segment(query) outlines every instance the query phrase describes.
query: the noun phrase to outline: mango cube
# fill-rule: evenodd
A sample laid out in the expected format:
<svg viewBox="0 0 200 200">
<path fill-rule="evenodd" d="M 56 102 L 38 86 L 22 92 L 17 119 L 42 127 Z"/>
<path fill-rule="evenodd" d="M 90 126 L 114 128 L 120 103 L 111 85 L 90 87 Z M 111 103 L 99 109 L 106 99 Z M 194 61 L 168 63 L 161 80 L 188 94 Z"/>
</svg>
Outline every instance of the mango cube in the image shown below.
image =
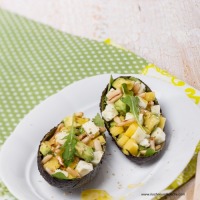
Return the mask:
<svg viewBox="0 0 200 200">
<path fill-rule="evenodd" d="M 90 140 L 87 144 L 89 146 L 93 148 L 94 146 L 94 140 Z"/>
<path fill-rule="evenodd" d="M 96 138 L 97 139 L 100 141 L 101 145 L 105 144 L 106 143 L 105 138 L 101 135 Z"/>
<path fill-rule="evenodd" d="M 114 126 L 110 128 L 110 133 L 113 134 L 111 135 L 115 137 L 120 134 L 124 132 L 124 128 L 122 127 L 120 127 Z"/>
<path fill-rule="evenodd" d="M 123 149 L 127 150 L 134 156 L 136 156 L 138 152 L 138 145 L 135 141 L 134 139 L 129 139 L 124 146 Z"/>
<path fill-rule="evenodd" d="M 129 155 L 131 153 L 127 152 L 129 151 L 123 148 L 122 151 L 125 155 Z"/>
<path fill-rule="evenodd" d="M 73 169 L 77 166 L 77 165 L 80 159 L 77 157 L 75 157 L 73 162 L 68 166 Z"/>
<path fill-rule="evenodd" d="M 138 124 L 135 122 L 131 124 L 126 131 L 124 135 L 128 136 L 129 138 L 134 134 L 138 127 Z"/>
<path fill-rule="evenodd" d="M 129 140 L 129 137 L 128 137 L 123 134 L 118 140 L 117 143 L 120 147 L 123 147 L 125 143 Z"/>
<path fill-rule="evenodd" d="M 81 125 L 89 121 L 89 119 L 88 118 L 84 118 L 76 117 L 76 122 Z"/>
<path fill-rule="evenodd" d="M 153 92 L 146 92 L 145 95 L 144 99 L 147 101 L 154 101 L 155 99 L 155 93 Z"/>
<path fill-rule="evenodd" d="M 49 160 L 49 161 L 44 164 L 44 168 L 47 168 L 51 170 L 52 171 L 54 171 L 60 167 L 60 165 L 57 159 L 58 158 L 53 157 L 53 158 Z"/>
<path fill-rule="evenodd" d="M 162 116 L 160 118 L 160 123 L 159 121 L 158 127 L 159 127 L 163 130 L 166 122 L 166 118 Z"/>
</svg>

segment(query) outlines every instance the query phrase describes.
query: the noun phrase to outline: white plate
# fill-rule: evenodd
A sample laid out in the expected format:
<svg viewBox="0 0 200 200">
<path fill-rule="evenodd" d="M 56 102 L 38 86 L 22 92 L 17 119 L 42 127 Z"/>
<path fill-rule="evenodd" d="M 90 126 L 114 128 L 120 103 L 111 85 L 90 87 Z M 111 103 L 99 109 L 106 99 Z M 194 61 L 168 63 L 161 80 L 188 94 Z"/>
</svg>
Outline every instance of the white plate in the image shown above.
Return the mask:
<svg viewBox="0 0 200 200">
<path fill-rule="evenodd" d="M 153 198 L 152 193 L 157 193 L 164 189 L 175 179 L 188 163 L 192 156 L 199 138 L 200 110 L 188 99 L 182 91 L 160 80 L 140 75 L 135 75 L 146 83 L 154 91 L 155 91 L 163 112 L 167 119 L 166 131 L 168 139 L 167 147 L 162 157 L 155 162 L 144 165 L 137 165 L 126 158 L 115 145 L 108 135 L 108 142 L 107 157 L 102 166 L 99 174 L 96 179 L 84 187 L 85 189 L 92 188 L 105 190 L 116 199 L 123 197 L 128 200 L 131 199 L 149 199 Z M 56 199 L 63 200 L 74 199 L 72 200 L 80 199 L 80 195 L 81 191 L 79 190 L 70 194 L 48 185 L 40 175 L 37 168 L 36 159 L 37 149 L 40 141 L 44 135 L 46 133 L 66 116 L 78 111 L 83 111 L 87 117 L 94 117 L 99 110 L 98 106 L 102 91 L 105 87 L 109 80 L 110 75 L 100 75 L 82 80 L 68 86 L 58 93 L 50 97 L 32 110 L 20 123 L 12 134 L 5 143 L 1 151 L 0 158 L 0 169 L 1 177 L 8 188 L 15 196 L 21 200 Z M 149 196 L 142 196 L 143 193 L 149 193 Z M 138 187 L 129 187 L 133 185 L 141 185 Z"/>
</svg>

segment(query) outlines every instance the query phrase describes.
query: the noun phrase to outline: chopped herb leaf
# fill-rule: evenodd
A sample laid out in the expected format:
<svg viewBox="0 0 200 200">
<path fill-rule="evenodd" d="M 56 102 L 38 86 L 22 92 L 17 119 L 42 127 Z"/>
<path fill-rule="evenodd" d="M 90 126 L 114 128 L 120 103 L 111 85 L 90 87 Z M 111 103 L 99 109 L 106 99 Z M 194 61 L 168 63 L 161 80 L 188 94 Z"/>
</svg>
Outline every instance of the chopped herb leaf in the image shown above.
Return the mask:
<svg viewBox="0 0 200 200">
<path fill-rule="evenodd" d="M 133 95 L 133 91 L 129 91 L 127 87 L 127 85 L 128 84 L 124 83 L 122 85 L 122 90 L 125 96 L 126 95 Z"/>
<path fill-rule="evenodd" d="M 65 137 L 66 141 L 62 147 L 63 150 L 62 157 L 64 161 L 64 165 L 67 166 L 72 162 L 73 162 L 75 153 L 75 150 L 76 152 L 75 147 L 77 142 L 77 138 L 76 140 L 75 135 L 74 120 L 74 116 L 73 115 L 73 119 L 71 128 L 69 134 Z"/>
<path fill-rule="evenodd" d="M 109 91 L 111 88 L 112 84 L 114 80 L 112 76 L 111 74 L 110 79 L 107 92 L 109 92 Z"/>
<path fill-rule="evenodd" d="M 63 180 L 69 179 L 61 172 L 57 172 L 53 174 L 52 173 L 52 177 L 60 179 L 65 179 Z"/>
<path fill-rule="evenodd" d="M 99 113 L 97 113 L 97 114 L 92 120 L 95 124 L 96 126 L 100 127 L 104 127 L 105 126 L 104 121 L 101 117 Z"/>
<path fill-rule="evenodd" d="M 134 116 L 134 120 L 135 118 L 138 123 L 139 124 L 140 124 L 139 119 L 139 101 L 138 97 L 135 97 L 130 95 L 126 95 L 126 96 L 122 98 L 122 100 L 125 104 L 129 106 L 130 110 L 130 111 Z"/>
</svg>

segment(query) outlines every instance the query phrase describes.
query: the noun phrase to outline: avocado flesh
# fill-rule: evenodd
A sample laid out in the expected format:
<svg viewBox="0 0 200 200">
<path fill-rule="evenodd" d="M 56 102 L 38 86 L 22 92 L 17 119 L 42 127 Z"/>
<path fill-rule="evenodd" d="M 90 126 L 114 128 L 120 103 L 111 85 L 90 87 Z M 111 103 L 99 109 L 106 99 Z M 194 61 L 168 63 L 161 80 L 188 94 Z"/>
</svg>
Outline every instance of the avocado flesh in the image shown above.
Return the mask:
<svg viewBox="0 0 200 200">
<path fill-rule="evenodd" d="M 75 147 L 76 151 L 75 155 L 76 153 L 76 157 L 77 156 L 83 159 L 87 162 L 91 162 L 93 160 L 94 156 L 93 149 L 82 142 L 79 141 L 79 143 L 78 141 Z"/>
<path fill-rule="evenodd" d="M 151 112 L 147 112 L 144 117 L 144 121 L 145 131 L 146 129 L 147 133 L 151 133 L 156 127 L 160 122 L 160 117 L 158 115 L 150 113 Z"/>
<path fill-rule="evenodd" d="M 117 78 L 119 79 L 114 80 L 112 84 L 112 86 L 116 89 L 122 88 L 121 87 L 121 86 L 124 82 L 127 86 L 128 90 L 131 90 L 133 87 L 133 81 L 128 79 L 121 78 Z"/>
<path fill-rule="evenodd" d="M 114 103 L 114 105 L 117 111 L 121 113 L 122 111 L 122 113 L 126 113 L 126 105 L 127 104 L 123 103 L 120 99 L 118 100 Z"/>
<path fill-rule="evenodd" d="M 40 147 L 40 151 L 44 157 L 46 155 L 51 151 L 51 147 L 49 143 L 49 142 L 45 141 L 44 143 L 43 141 Z"/>
</svg>

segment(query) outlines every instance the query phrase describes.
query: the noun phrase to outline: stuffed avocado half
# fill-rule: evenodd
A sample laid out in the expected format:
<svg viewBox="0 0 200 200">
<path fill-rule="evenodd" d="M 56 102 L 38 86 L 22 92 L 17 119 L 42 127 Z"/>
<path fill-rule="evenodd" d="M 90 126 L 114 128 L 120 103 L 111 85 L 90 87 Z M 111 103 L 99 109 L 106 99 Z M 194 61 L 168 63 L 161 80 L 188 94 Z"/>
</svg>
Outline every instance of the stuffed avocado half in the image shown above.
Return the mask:
<svg viewBox="0 0 200 200">
<path fill-rule="evenodd" d="M 111 75 L 110 82 L 104 90 L 101 97 L 100 108 L 102 116 L 105 122 L 105 125 L 109 133 L 117 145 L 124 154 L 131 159 L 139 163 L 147 162 L 147 160 L 151 160 L 151 158 L 156 157 L 163 148 L 165 143 L 166 137 L 164 130 L 166 119 L 162 114 L 160 106 L 155 96 L 155 92 L 151 91 L 151 89 L 143 82 L 139 79 L 134 77 L 128 76 L 122 76 L 115 79 L 114 80 Z"/>
<path fill-rule="evenodd" d="M 105 153 L 106 145 L 106 139 L 104 133 L 105 131 L 104 122 L 98 113 L 92 120 L 91 119 L 84 117 L 84 113 L 80 112 L 73 115 L 74 116 L 69 116 L 63 119 L 62 122 L 48 132 L 44 137 L 40 143 L 38 150 L 38 160 L 37 158 L 39 172 L 47 182 L 52 185 L 65 190 L 72 190 L 78 188 L 93 179 L 99 170 L 101 164 Z"/>
</svg>

